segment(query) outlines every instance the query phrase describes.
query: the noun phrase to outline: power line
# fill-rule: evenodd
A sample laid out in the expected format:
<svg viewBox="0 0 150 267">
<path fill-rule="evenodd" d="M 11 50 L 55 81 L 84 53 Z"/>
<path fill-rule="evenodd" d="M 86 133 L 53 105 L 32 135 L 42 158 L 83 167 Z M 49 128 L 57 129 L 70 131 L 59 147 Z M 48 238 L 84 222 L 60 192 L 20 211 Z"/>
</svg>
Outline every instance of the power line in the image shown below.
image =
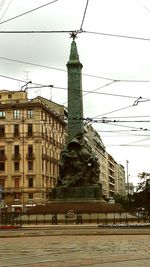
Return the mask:
<svg viewBox="0 0 150 267">
<path fill-rule="evenodd" d="M 120 116 L 106 117 L 101 117 L 104 119 L 110 119 L 123 118 L 137 118 L 150 117 L 150 115 L 143 115 L 137 116 L 139 115 L 135 116 L 137 115 L 133 116 Z"/>
<path fill-rule="evenodd" d="M 113 133 L 123 133 L 130 132 L 128 133 L 133 132 L 137 132 L 141 131 L 139 132 L 144 131 L 146 130 L 139 128 L 141 129 L 124 130 L 99 130 L 96 132 L 100 132 L 104 133 L 102 132 L 106 133 L 110 133 L 108 132 Z M 150 131 L 150 130 L 147 129 L 146 131 Z"/>
<path fill-rule="evenodd" d="M 1 11 L 3 7 L 6 1 L 7 0 L 2 0 L 0 4 L 0 9 Z"/>
<path fill-rule="evenodd" d="M 0 55 L 0 59 L 8 61 L 12 61 L 13 62 L 26 64 L 28 65 L 40 67 L 50 69 L 66 72 L 68 71 L 64 69 L 51 66 L 43 65 L 44 64 L 39 64 L 31 62 L 29 62 L 21 60 L 15 59 L 5 57 L 1 57 Z M 84 73 L 81 75 L 87 76 L 93 78 L 97 78 L 107 80 L 119 82 L 142 82 L 140 83 L 150 82 L 150 80 L 139 80 L 119 79 L 114 78 L 106 77 L 95 75 Z M 70 31 L 66 31 L 69 32 L 70 34 Z"/>
<path fill-rule="evenodd" d="M 30 13 L 42 8 L 54 3 L 60 0 L 54 0 L 48 3 L 35 8 L 26 12 L 20 14 L 14 17 L 8 19 L 1 22 L 0 21 L 0 25 L 13 20 L 23 16 Z"/>
<path fill-rule="evenodd" d="M 104 123 L 107 125 L 116 126 L 124 128 L 135 129 L 137 130 L 150 131 L 146 128 L 139 127 L 141 128 L 138 127 L 134 127 L 125 125 L 119 125 L 115 123 L 111 123 L 109 122 L 105 123 L 105 122 L 101 122 L 99 123 Z"/>
<path fill-rule="evenodd" d="M 143 138 L 139 140 L 134 141 L 127 144 L 127 145 L 131 145 L 137 143 L 145 141 L 150 139 L 150 135 L 149 137 Z"/>
<path fill-rule="evenodd" d="M 82 32 L 79 30 L 63 30 L 65 31 L 61 30 L 60 31 L 58 30 L 37 30 L 33 31 L 22 30 L 18 31 L 0 31 L 0 33 L 5 34 L 15 34 L 13 33 L 18 34 L 42 34 L 59 33 L 70 33 L 74 32 L 79 33 L 83 33 L 99 35 L 107 36 L 111 37 L 115 37 L 131 39 L 138 40 L 146 41 L 150 41 L 150 38 L 138 37 L 122 35 L 117 34 L 103 33 L 99 32 L 87 31 L 83 30 Z M 1 25 L 2 23 L 2 22 L 0 23 Z M 54 0 L 57 1 L 59 0 Z"/>
<path fill-rule="evenodd" d="M 126 106 L 122 108 L 116 109 L 112 111 L 105 113 L 104 113 L 100 115 L 98 115 L 92 118 L 93 119 L 98 117 L 102 117 L 108 114 L 109 114 L 120 111 L 126 109 L 133 107 L 133 105 L 128 105 L 130 106 Z"/>
<path fill-rule="evenodd" d="M 140 101 L 140 99 L 142 99 L 141 95 L 140 97 L 139 97 L 135 100 L 133 104 L 125 107 L 114 110 L 100 115 L 98 115 L 92 118 L 93 120 L 93 118 L 102 117 L 108 114 L 109 114 L 123 110 L 129 108 L 137 106 Z"/>
<path fill-rule="evenodd" d="M 116 122 L 114 123 L 118 122 L 116 123 L 123 123 L 121 122 L 125 123 L 123 122 L 127 123 L 125 122 L 132 123 L 139 123 L 150 122 L 150 120 L 111 120 L 103 118 L 101 119 L 99 119 L 94 122 L 98 122 L 107 123 L 112 122 L 110 123 Z"/>
<path fill-rule="evenodd" d="M 106 144 L 104 145 L 108 147 L 109 146 L 121 146 L 134 147 L 149 147 L 150 145 L 146 144 L 147 145 L 133 145 L 121 144 L 115 145 L 117 144 L 113 145 L 115 144 Z"/>
<path fill-rule="evenodd" d="M 80 28 L 80 31 L 82 31 L 83 24 L 85 19 L 86 14 L 88 5 L 89 4 L 89 0 L 87 0 L 85 8 L 83 17 Z"/>
<path fill-rule="evenodd" d="M 95 92 L 96 93 L 95 91 L 99 90 L 112 84 L 116 82 L 117 81 L 113 81 L 111 82 L 106 84 L 91 91 L 87 91 L 83 96 L 90 94 Z"/>
<path fill-rule="evenodd" d="M 116 81 L 109 83 L 97 88 L 91 91 L 85 90 L 82 91 L 86 94 L 82 96 L 84 96 L 88 94 L 97 94 L 109 96 L 120 97 L 126 98 L 137 99 L 137 97 L 125 95 L 116 94 L 104 93 L 100 92 L 96 92 L 96 90 L 98 90 L 110 85 L 115 82 Z M 32 84 L 34 84 L 37 86 L 30 87 L 26 87 L 26 90 L 29 90 L 43 88 L 51 88 L 60 90 L 64 90 L 67 91 L 67 88 L 62 87 L 58 87 L 50 84 L 49 85 L 45 85 L 37 83 L 32 82 Z M 93 119 L 95 118 L 102 117 L 108 114 L 122 110 L 133 106 L 128 106 L 120 109 L 119 109 L 106 113 L 93 117 Z M 16 81 L 26 83 L 26 81 L 21 79 L 15 78 L 9 76 L 3 75 L 0 74 L 0 77 L 7 78 L 5 79 L 10 79 Z M 150 100 L 146 99 L 142 101 L 145 102 L 143 101 L 148 101 Z M 64 105 L 68 102 L 65 102 L 61 104 Z"/>
<path fill-rule="evenodd" d="M 136 0 L 146 11 L 150 12 L 150 9 L 142 3 L 141 2 L 140 0 Z"/>
<path fill-rule="evenodd" d="M 83 90 L 83 92 L 86 92 L 84 93 L 89 94 L 93 92 L 93 93 L 97 94 L 108 95 L 122 97 L 132 98 L 136 99 L 137 97 L 128 96 L 113 94 L 106 93 L 96 92 L 95 91 L 103 88 L 115 82 L 111 82 L 111 83 L 106 84 L 93 90 L 94 91 Z M 29 87 L 25 88 L 28 90 L 29 89 L 34 89 L 38 88 L 37 89 L 45 87 L 52 87 L 56 89 L 65 90 L 67 90 L 67 88 L 54 86 L 55 85 L 51 86 L 53 85 L 45 85 L 37 83 L 32 82 L 32 84 L 38 85 L 38 87 Z M 0 78 L 1 77 L 14 80 L 17 81 L 26 83 L 26 81 L 25 80 L 17 79 L 19 78 L 14 78 L 9 76 L 3 75 L 0 74 Z"/>
<path fill-rule="evenodd" d="M 6 8 L 0 18 L 1 21 L 2 19 L 6 13 L 12 2 L 12 0 L 9 0 L 9 2 Z M 4 2 L 6 2 L 5 0 Z"/>
<path fill-rule="evenodd" d="M 150 41 L 150 38 L 138 37 L 123 35 L 115 34 L 107 33 L 97 32 L 91 31 L 87 31 L 83 30 L 82 32 L 84 33 L 91 34 L 100 35 L 112 37 L 124 38 L 138 40 L 146 41 Z"/>
<path fill-rule="evenodd" d="M 17 31 L 13 30 L 14 31 L 0 31 L 1 34 L 9 34 L 7 33 L 11 34 L 15 34 L 13 33 L 18 34 L 42 34 L 57 33 L 67 33 L 76 32 L 78 31 L 66 30 L 56 30 L 56 31 L 54 30 L 50 31 L 46 30 L 48 31 L 44 30 L 26 30 L 22 31 L 24 30 Z"/>
</svg>

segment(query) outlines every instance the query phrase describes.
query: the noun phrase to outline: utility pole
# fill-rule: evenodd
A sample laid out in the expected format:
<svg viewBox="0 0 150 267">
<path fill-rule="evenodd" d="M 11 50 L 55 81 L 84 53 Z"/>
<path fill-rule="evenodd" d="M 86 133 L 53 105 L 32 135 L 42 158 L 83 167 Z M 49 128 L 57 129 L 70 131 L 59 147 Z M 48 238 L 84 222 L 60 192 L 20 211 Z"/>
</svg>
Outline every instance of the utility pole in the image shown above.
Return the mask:
<svg viewBox="0 0 150 267">
<path fill-rule="evenodd" d="M 127 192 L 129 195 L 129 179 L 128 166 L 129 162 L 130 161 L 126 160 L 126 176 L 127 188 Z"/>
</svg>

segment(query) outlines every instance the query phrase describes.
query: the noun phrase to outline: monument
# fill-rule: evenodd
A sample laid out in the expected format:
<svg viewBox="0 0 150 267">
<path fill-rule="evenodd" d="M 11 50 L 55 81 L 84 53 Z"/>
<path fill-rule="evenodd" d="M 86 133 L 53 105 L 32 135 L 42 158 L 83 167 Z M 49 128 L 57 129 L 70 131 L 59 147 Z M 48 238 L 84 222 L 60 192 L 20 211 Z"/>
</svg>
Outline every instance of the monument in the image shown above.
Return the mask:
<svg viewBox="0 0 150 267">
<path fill-rule="evenodd" d="M 53 200 L 62 201 L 96 201 L 102 199 L 102 189 L 101 184 L 99 180 L 100 171 L 100 167 L 98 159 L 94 153 L 92 148 L 89 144 L 87 138 L 85 137 L 83 115 L 82 85 L 82 65 L 79 60 L 79 57 L 75 40 L 75 35 L 72 35 L 73 39 L 71 45 L 70 55 L 69 60 L 67 64 L 68 74 L 68 139 L 66 144 L 62 151 L 60 156 L 59 169 L 59 176 L 58 181 L 56 187 L 52 191 L 52 196 Z"/>
</svg>

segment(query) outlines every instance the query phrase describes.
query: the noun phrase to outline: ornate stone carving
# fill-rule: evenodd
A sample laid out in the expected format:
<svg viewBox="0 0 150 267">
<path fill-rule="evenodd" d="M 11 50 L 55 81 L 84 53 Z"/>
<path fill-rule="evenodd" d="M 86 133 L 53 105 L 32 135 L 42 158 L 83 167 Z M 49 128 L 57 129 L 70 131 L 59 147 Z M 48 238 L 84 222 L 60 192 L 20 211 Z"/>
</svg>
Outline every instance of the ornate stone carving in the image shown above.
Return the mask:
<svg viewBox="0 0 150 267">
<path fill-rule="evenodd" d="M 81 134 L 76 136 L 69 142 L 61 153 L 60 162 L 60 176 L 58 182 L 58 186 L 68 187 L 73 186 L 81 186 L 94 185 L 99 184 L 100 165 L 99 164 L 98 160 L 91 150 L 93 149 L 89 146 L 84 134 Z"/>
</svg>

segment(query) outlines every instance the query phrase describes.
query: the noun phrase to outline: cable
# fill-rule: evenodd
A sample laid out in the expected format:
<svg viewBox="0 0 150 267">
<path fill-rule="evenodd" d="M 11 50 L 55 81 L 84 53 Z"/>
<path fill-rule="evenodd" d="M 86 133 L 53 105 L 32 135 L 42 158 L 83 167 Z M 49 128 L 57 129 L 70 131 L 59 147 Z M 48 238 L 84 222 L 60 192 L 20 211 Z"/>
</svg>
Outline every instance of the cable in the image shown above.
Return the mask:
<svg viewBox="0 0 150 267">
<path fill-rule="evenodd" d="M 123 118 L 137 118 L 150 117 L 150 115 L 146 115 L 140 116 L 142 115 L 138 116 L 139 115 L 135 116 L 121 116 L 107 117 L 102 117 L 102 119 L 110 119 Z"/>
<path fill-rule="evenodd" d="M 0 22 L 6 13 L 8 9 L 9 8 L 11 3 L 12 3 L 12 0 L 9 0 L 9 2 L 5 10 L 0 18 Z"/>
<path fill-rule="evenodd" d="M 117 81 L 113 81 L 111 82 L 106 84 L 91 91 L 87 91 L 83 96 L 93 93 L 98 90 L 108 86 L 116 82 Z M 103 94 L 103 93 L 102 92 L 102 94 Z"/>
<path fill-rule="evenodd" d="M 89 0 L 87 0 L 85 8 L 83 17 L 80 28 L 80 31 L 82 31 L 83 24 L 85 19 L 86 14 L 88 5 L 89 4 Z"/>
<path fill-rule="evenodd" d="M 131 36 L 121 35 L 117 34 L 103 33 L 101 32 L 87 31 L 84 30 L 81 32 L 89 34 L 101 35 L 105 36 L 114 37 L 124 38 L 138 40 L 146 41 L 150 41 L 150 38 L 137 37 Z"/>
<path fill-rule="evenodd" d="M 34 66 L 45 68 L 50 69 L 57 70 L 65 72 L 66 72 L 68 71 L 60 68 L 57 68 L 49 66 L 38 64 L 30 62 L 23 61 L 21 60 L 13 59 L 5 57 L 0 57 L 0 59 L 14 62 L 21 63 Z"/>
<path fill-rule="evenodd" d="M 116 124 L 112 123 L 114 124 L 110 123 L 107 123 L 107 125 L 110 125 L 115 126 L 113 125 L 120 127 L 132 129 L 141 130 L 145 131 L 150 131 L 150 130 L 148 130 L 146 127 L 145 129 L 141 127 L 140 128 L 136 127 L 129 126 L 125 125 L 119 125 L 115 123 Z M 106 123 L 104 122 L 99 122 L 102 123 Z"/>
<path fill-rule="evenodd" d="M 34 63 L 21 60 L 14 59 L 5 57 L 0 57 L 0 59 L 5 60 L 6 60 L 14 62 L 21 63 L 34 66 L 50 69 L 66 72 L 67 72 L 67 70 L 60 68 L 58 68 L 50 66 Z M 105 77 L 94 75 L 89 74 L 85 73 L 81 74 L 88 77 L 89 77 L 102 79 L 107 80 L 119 82 L 142 82 L 140 83 L 145 82 L 143 83 L 147 82 L 150 82 L 150 80 L 131 80 L 117 79 L 113 78 Z M 69 32 L 70 34 L 70 31 L 66 31 Z"/>
<path fill-rule="evenodd" d="M 114 120 L 110 121 L 112 120 L 107 120 L 103 118 L 104 119 L 96 120 L 96 122 L 104 122 L 102 123 L 113 122 L 111 123 L 115 122 L 120 123 L 124 122 L 123 123 L 125 122 L 132 123 L 130 122 L 135 123 L 139 123 L 150 122 L 150 120 L 137 120 L 139 121 L 135 120 L 130 121 L 132 120 Z"/>
<path fill-rule="evenodd" d="M 38 85 L 38 87 L 27 87 L 27 89 L 31 89 L 47 87 L 52 87 L 56 89 L 65 90 L 67 90 L 67 88 L 62 87 L 58 87 L 51 85 L 44 85 L 32 82 L 32 84 Z M 109 83 L 93 90 L 93 94 L 94 93 L 99 94 L 110 95 L 122 97 L 129 97 L 130 99 L 130 96 L 126 96 L 114 94 L 104 93 L 95 92 L 95 91 L 105 87 L 106 86 L 110 85 L 111 84 L 115 82 L 110 82 L 112 83 Z M 19 79 L 4 75 L 1 75 L 0 73 L 0 77 L 1 77 L 14 80 L 17 81 L 26 83 L 26 81 L 24 80 Z M 87 94 L 92 93 L 92 91 L 83 90 L 83 92 L 86 92 Z M 134 99 L 138 97 L 132 97 L 131 95 L 131 98 L 135 98 Z"/>
<path fill-rule="evenodd" d="M 149 147 L 150 145 L 145 144 L 147 145 L 134 145 L 130 144 L 132 145 L 124 144 L 107 144 L 104 146 L 108 146 L 106 147 L 111 146 L 121 146 L 134 147 Z"/>
<path fill-rule="evenodd" d="M 91 91 L 84 90 L 82 91 L 86 93 L 85 95 L 93 93 L 94 94 L 106 95 L 118 97 L 128 98 L 137 99 L 137 97 L 131 96 L 122 95 L 106 93 L 96 92 L 95 91 L 105 87 L 109 85 L 110 85 L 116 81 L 114 81 L 112 82 L 97 88 Z M 47 87 L 48 88 L 50 87 L 51 88 L 63 90 L 66 90 L 67 92 L 67 88 L 54 86 L 55 85 L 45 85 L 37 83 L 32 82 L 32 84 L 34 84 L 38 86 L 30 87 L 26 87 L 26 90 L 28 90 L 43 88 Z M 1 77 L 17 81 L 25 83 L 27 82 L 24 80 L 19 79 L 8 76 L 2 75 L 0 73 L 0 77 Z M 129 107 L 133 107 L 132 106 L 129 106 L 119 109 L 106 113 L 102 114 L 103 115 L 98 115 L 95 117 L 93 117 L 93 119 L 99 117 L 103 117 L 103 116 L 120 110 L 125 109 Z M 64 105 L 68 102 L 65 102 L 60 105 Z M 149 101 L 147 98 L 145 101 Z"/>
<path fill-rule="evenodd" d="M 133 104 L 129 106 L 124 107 L 116 110 L 114 110 L 110 112 L 105 113 L 101 115 L 98 115 L 92 118 L 92 119 L 95 118 L 99 117 L 100 116 L 101 117 L 108 114 L 116 112 L 122 110 L 132 107 L 137 106 L 139 102 L 139 99 L 143 99 L 142 98 L 141 96 L 137 98 L 137 100 L 135 100 Z"/>
<path fill-rule="evenodd" d="M 129 145 L 141 142 L 145 141 L 150 139 L 150 135 L 149 137 L 140 139 L 141 140 L 134 141 L 127 144 L 128 145 Z"/>
<path fill-rule="evenodd" d="M 3 7 L 6 1 L 7 0 L 2 0 L 0 4 L 0 9 L 1 11 Z"/>
<path fill-rule="evenodd" d="M 140 0 L 136 0 L 146 11 L 150 12 L 150 9 L 148 8 L 142 3 L 141 2 Z"/>
<path fill-rule="evenodd" d="M 108 132 L 113 133 L 118 133 L 123 132 L 121 133 L 130 132 L 136 132 L 141 131 L 139 132 L 144 131 L 146 130 L 139 128 L 141 129 L 124 130 L 99 130 L 96 132 L 105 132 L 110 133 Z M 150 131 L 150 130 L 147 129 L 147 131 Z"/>
<path fill-rule="evenodd" d="M 26 80 L 22 80 L 17 78 L 12 77 L 0 74 L 0 77 L 2 77 L 7 79 L 11 79 L 12 80 L 21 82 L 26 83 Z M 50 85 L 44 85 L 37 83 L 32 82 L 32 84 L 34 84 L 38 86 L 47 87 L 52 86 Z"/>
<path fill-rule="evenodd" d="M 0 25 L 7 22 L 11 21 L 15 19 L 23 16 L 30 13 L 42 8 L 54 3 L 55 2 L 60 1 L 58 0 L 54 0 L 48 3 L 33 9 L 26 12 L 20 14 L 14 17 L 8 19 L 4 21 L 0 22 Z"/>
<path fill-rule="evenodd" d="M 46 30 L 42 30 L 30 31 L 24 30 L 26 31 L 0 31 L 0 33 L 5 34 L 11 33 L 14 34 L 12 33 L 19 34 L 32 34 L 36 33 L 37 35 L 37 33 L 41 34 L 54 33 L 65 33 L 80 32 L 79 30 L 71 31 L 73 30 L 56 31 Z M 135 37 L 131 36 L 122 35 L 114 34 L 104 33 L 88 31 L 82 31 L 82 33 L 86 33 L 100 35 L 113 37 L 117 37 L 130 39 L 146 41 L 150 41 L 150 38 Z M 0 23 L 1 25 L 3 22 Z M 56 0 L 54 1 L 59 1 L 57 0 Z"/>
<path fill-rule="evenodd" d="M 92 118 L 93 120 L 93 118 L 102 117 L 108 114 L 109 114 L 119 111 L 133 107 L 133 105 L 130 105 L 128 106 L 114 110 L 106 113 L 104 113 L 100 115 L 98 115 Z"/>
<path fill-rule="evenodd" d="M 54 31 L 56 30 L 51 31 L 39 30 L 32 30 L 34 31 L 28 30 L 30 31 L 26 30 L 21 30 L 19 31 L 0 31 L 1 34 L 8 34 L 8 33 L 12 34 L 16 33 L 14 34 L 38 34 L 36 33 L 40 34 L 47 33 L 45 34 L 49 33 L 47 34 L 52 33 L 69 33 L 74 31 L 68 30 L 62 30 L 58 31 L 60 30 Z"/>
</svg>

